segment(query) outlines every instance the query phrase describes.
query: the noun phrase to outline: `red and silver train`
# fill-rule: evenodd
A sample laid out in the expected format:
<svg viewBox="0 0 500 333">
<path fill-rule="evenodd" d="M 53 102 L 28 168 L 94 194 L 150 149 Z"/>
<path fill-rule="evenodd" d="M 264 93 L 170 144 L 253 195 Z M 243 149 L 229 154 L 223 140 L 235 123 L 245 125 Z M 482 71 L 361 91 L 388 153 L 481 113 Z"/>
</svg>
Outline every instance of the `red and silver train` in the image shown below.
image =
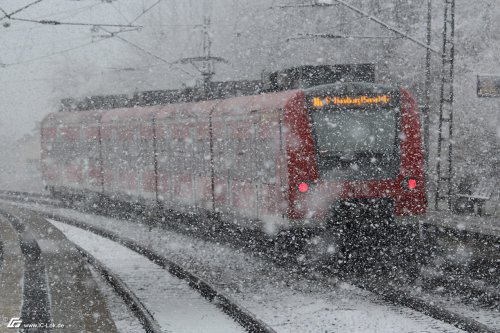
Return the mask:
<svg viewBox="0 0 500 333">
<path fill-rule="evenodd" d="M 328 225 L 345 211 L 374 208 L 385 211 L 395 221 L 424 214 L 426 210 L 426 195 L 419 113 L 413 96 L 405 89 L 371 83 L 352 83 L 327 84 L 309 88 L 194 102 L 79 112 L 58 112 L 50 114 L 43 120 L 41 128 L 43 178 L 47 187 L 54 193 L 77 195 L 95 194 L 121 201 L 136 202 L 173 211 L 206 214 L 215 213 L 223 219 L 241 226 L 273 233 L 286 229 L 313 228 Z"/>
</svg>

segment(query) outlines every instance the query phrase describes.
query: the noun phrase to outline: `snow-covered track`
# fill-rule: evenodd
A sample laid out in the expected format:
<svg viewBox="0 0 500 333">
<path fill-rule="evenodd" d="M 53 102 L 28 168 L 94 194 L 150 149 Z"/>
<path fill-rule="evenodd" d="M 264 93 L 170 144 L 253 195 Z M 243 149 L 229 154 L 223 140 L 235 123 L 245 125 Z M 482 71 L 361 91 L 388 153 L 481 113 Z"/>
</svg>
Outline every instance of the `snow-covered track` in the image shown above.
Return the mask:
<svg viewBox="0 0 500 333">
<path fill-rule="evenodd" d="M 44 194 L 38 193 L 28 192 L 14 191 L 10 191 L 0 190 L 0 199 L 11 201 L 44 205 L 49 205 L 61 207 L 68 207 L 64 203 L 49 196 Z"/>
<path fill-rule="evenodd" d="M 486 283 L 482 280 L 469 278 L 459 274 L 453 274 L 451 273 L 445 276 L 432 276 L 432 273 L 425 276 L 424 283 L 424 287 L 432 288 L 436 288 L 436 286 L 440 286 L 450 293 L 461 294 L 468 298 L 473 299 L 486 307 L 494 308 L 500 311 L 500 290 L 497 283 L 495 286 L 494 282 L 490 282 Z"/>
<path fill-rule="evenodd" d="M 74 245 L 80 253 L 94 269 L 100 273 L 104 278 L 108 284 L 112 286 L 115 291 L 124 301 L 128 307 L 137 318 L 147 333 L 162 333 L 161 327 L 155 319 L 134 293 L 118 276 L 86 250 L 76 244 Z"/>
<path fill-rule="evenodd" d="M 487 326 L 476 320 L 471 316 L 463 315 L 449 310 L 445 307 L 437 305 L 433 300 L 426 300 L 415 296 L 410 292 L 406 292 L 400 288 L 394 287 L 390 280 L 386 279 L 384 283 L 377 283 L 384 280 L 382 276 L 377 282 L 369 283 L 348 279 L 346 282 L 353 284 L 380 296 L 391 303 L 413 309 L 436 319 L 450 324 L 461 329 L 471 332 L 499 332 L 496 327 L 492 328 Z M 69 223 L 82 223 L 65 217 L 49 214 L 47 217 Z M 200 285 L 194 280 L 190 284 Z M 84 228 L 91 227 L 86 225 L 79 226 Z M 180 276 L 183 276 L 182 267 L 180 271 Z M 158 260 L 154 255 L 151 260 Z M 109 233 L 105 229 L 100 232 Z M 145 251 L 139 247 L 138 251 Z M 111 234 L 103 237 L 112 237 Z M 171 268 L 175 274 L 175 268 Z M 209 291 L 208 295 L 212 295 Z"/>
<path fill-rule="evenodd" d="M 130 239 L 123 238 L 110 231 L 100 228 L 60 215 L 37 212 L 39 214 L 47 218 L 73 226 L 95 234 L 108 239 L 121 245 L 149 259 L 149 260 L 163 268 L 176 277 L 187 281 L 190 287 L 200 293 L 204 298 L 213 303 L 225 313 L 231 317 L 245 329 L 250 332 L 261 333 L 275 333 L 275 331 L 243 307 L 220 291 L 194 274 L 186 270 L 176 263 L 170 260 L 150 249 Z"/>
<path fill-rule="evenodd" d="M 450 324 L 458 328 L 468 332 L 489 333 L 498 333 L 499 331 L 489 327 L 471 318 L 450 311 L 445 308 L 435 304 L 432 300 L 425 300 L 404 292 L 400 289 L 392 286 L 388 283 L 382 284 L 383 283 L 364 284 L 354 280 L 349 280 L 348 282 L 380 296 L 385 300 L 397 305 L 406 307 L 422 313 L 440 321 Z M 220 294 L 207 284 L 191 274 L 178 265 L 173 263 L 145 247 L 129 239 L 124 239 L 109 231 L 101 228 L 95 227 L 74 219 L 55 214 L 41 213 L 47 218 L 56 220 L 94 233 L 119 243 L 147 257 L 154 262 L 167 269 L 171 273 L 181 278 L 188 279 L 190 285 L 199 291 L 206 297 L 211 300 L 218 298 L 219 304 L 225 308 L 226 313 L 234 317 L 236 309 L 228 304 L 228 298 Z M 242 318 L 251 332 L 270 332 L 262 329 L 257 329 L 252 318 L 255 319 L 251 314 L 244 313 Z"/>
<path fill-rule="evenodd" d="M 46 195 L 41 193 L 29 192 L 23 191 L 3 190 L 1 190 L 0 193 L 3 195 L 9 196 L 18 197 L 24 196 L 33 199 L 37 198 L 41 198 L 45 199 L 50 198 Z"/>
<path fill-rule="evenodd" d="M 349 280 L 350 283 L 380 296 L 384 299 L 395 304 L 407 307 L 427 315 L 438 320 L 445 322 L 465 331 L 473 333 L 500 333 L 498 329 L 492 328 L 474 319 L 462 315 L 449 310 L 443 306 L 435 304 L 434 300 L 428 300 L 412 295 L 401 288 L 394 286 L 393 281 L 381 279 L 376 279 L 369 282 L 363 281 Z"/>
<path fill-rule="evenodd" d="M 154 263 L 160 266 L 171 274 L 180 279 L 187 281 L 189 286 L 196 291 L 203 297 L 214 304 L 233 319 L 248 332 L 265 333 L 274 333 L 275 331 L 257 318 L 247 310 L 209 284 L 192 273 L 186 270 L 179 265 L 169 260 L 149 249 L 129 239 L 124 239 L 113 233 L 100 228 L 94 227 L 78 221 L 55 215 L 32 211 L 35 214 L 41 217 L 48 218 L 77 227 L 113 241 L 145 257 Z M 119 277 L 107 268 L 88 252 L 75 244 L 72 244 L 80 253 L 105 279 L 125 302 L 131 311 L 135 314 L 146 331 L 154 333 L 161 332 L 160 326 L 158 324 L 141 302 Z M 32 203 L 53 205 L 53 203 L 41 203 L 35 198 L 29 201 L 16 195 L 10 196 L 9 200 L 25 203 Z M 16 217 L 9 215 L 12 218 L 19 220 Z M 43 302 L 38 302 L 43 305 Z"/>
</svg>

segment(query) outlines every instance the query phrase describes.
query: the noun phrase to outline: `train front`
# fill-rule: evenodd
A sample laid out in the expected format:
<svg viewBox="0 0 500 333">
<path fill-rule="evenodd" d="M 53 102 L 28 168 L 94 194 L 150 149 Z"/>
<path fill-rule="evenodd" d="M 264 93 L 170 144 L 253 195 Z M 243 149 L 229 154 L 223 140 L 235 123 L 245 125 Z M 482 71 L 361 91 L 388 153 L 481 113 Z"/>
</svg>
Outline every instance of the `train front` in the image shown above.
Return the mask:
<svg viewBox="0 0 500 333">
<path fill-rule="evenodd" d="M 419 112 L 412 96 L 404 89 L 366 83 L 344 83 L 316 87 L 304 91 L 305 105 L 288 118 L 290 130 L 289 148 L 289 221 L 312 226 L 327 225 L 367 224 L 375 220 L 385 220 L 393 224 L 415 222 L 415 218 L 425 213 L 426 201 Z"/>
</svg>

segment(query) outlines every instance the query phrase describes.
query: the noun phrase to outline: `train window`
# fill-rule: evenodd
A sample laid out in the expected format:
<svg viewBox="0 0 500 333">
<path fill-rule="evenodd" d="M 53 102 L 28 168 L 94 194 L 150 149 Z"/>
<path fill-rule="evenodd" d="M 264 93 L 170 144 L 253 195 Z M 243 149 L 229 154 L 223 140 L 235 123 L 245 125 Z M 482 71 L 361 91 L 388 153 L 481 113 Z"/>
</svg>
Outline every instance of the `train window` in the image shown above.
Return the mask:
<svg viewBox="0 0 500 333">
<path fill-rule="evenodd" d="M 273 149 L 268 146 L 267 149 L 256 149 L 256 156 L 255 160 L 257 161 L 256 166 L 256 170 L 257 176 L 263 183 L 274 184 L 276 181 L 276 169 L 275 160 L 276 156 Z M 270 140 L 264 140 L 260 143 L 267 146 L 270 142 Z M 261 146 L 258 142 L 257 147 Z"/>
<path fill-rule="evenodd" d="M 394 111 L 386 110 L 378 111 L 349 111 L 333 113 L 314 113 L 313 115 L 317 137 L 317 143 L 319 151 L 331 151 L 348 153 L 358 151 L 384 152 L 393 150 L 396 132 L 396 115 Z"/>
<path fill-rule="evenodd" d="M 250 133 L 252 132 L 250 127 L 243 124 L 246 126 L 234 126 L 231 130 L 231 138 L 222 149 L 223 149 L 222 163 L 223 167 L 229 172 L 231 178 L 244 180 L 249 179 L 254 179 L 256 175 L 256 170 L 254 138 Z"/>
<path fill-rule="evenodd" d="M 193 151 L 194 157 L 194 166 L 198 174 L 208 174 L 210 171 L 210 143 L 208 139 L 203 137 L 197 136 L 194 142 L 194 147 Z"/>
<path fill-rule="evenodd" d="M 172 170 L 181 170 L 184 172 L 190 172 L 192 169 L 192 162 L 191 158 L 192 154 L 192 145 L 189 140 L 183 139 L 175 139 L 171 141 L 171 145 L 172 149 L 168 158 L 166 157 L 167 169 Z"/>
<path fill-rule="evenodd" d="M 167 124 L 163 123 L 158 123 L 157 128 L 157 135 L 156 148 L 159 155 L 158 156 L 159 167 L 162 169 L 165 169 L 170 153 L 172 149 L 171 145 L 172 143 L 171 133 L 170 129 Z"/>
<path fill-rule="evenodd" d="M 334 112 L 320 112 L 316 111 L 311 114 L 318 159 L 318 168 L 326 177 L 358 179 L 364 179 L 391 178 L 398 170 L 398 143 L 397 139 L 398 123 L 398 109 L 377 109 L 369 110 L 359 109 L 355 110 L 341 109 Z"/>
</svg>

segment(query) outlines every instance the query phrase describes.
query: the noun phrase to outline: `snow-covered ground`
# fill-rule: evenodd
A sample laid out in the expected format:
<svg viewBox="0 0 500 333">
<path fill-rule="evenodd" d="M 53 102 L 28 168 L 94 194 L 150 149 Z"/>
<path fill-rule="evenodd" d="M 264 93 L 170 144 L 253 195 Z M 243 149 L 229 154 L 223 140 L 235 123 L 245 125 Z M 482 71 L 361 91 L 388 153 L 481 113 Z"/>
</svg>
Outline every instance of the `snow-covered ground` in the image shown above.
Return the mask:
<svg viewBox="0 0 500 333">
<path fill-rule="evenodd" d="M 378 296 L 345 283 L 338 282 L 334 277 L 329 283 L 323 278 L 305 278 L 297 273 L 256 257 L 248 253 L 215 243 L 205 241 L 167 230 L 154 228 L 150 233 L 148 227 L 135 223 L 61 209 L 43 208 L 45 210 L 70 216 L 91 224 L 103 227 L 140 242 L 151 247 L 173 261 L 181 264 L 235 299 L 278 332 L 462 332 L 461 330 L 415 311 L 388 303 Z"/>
</svg>

